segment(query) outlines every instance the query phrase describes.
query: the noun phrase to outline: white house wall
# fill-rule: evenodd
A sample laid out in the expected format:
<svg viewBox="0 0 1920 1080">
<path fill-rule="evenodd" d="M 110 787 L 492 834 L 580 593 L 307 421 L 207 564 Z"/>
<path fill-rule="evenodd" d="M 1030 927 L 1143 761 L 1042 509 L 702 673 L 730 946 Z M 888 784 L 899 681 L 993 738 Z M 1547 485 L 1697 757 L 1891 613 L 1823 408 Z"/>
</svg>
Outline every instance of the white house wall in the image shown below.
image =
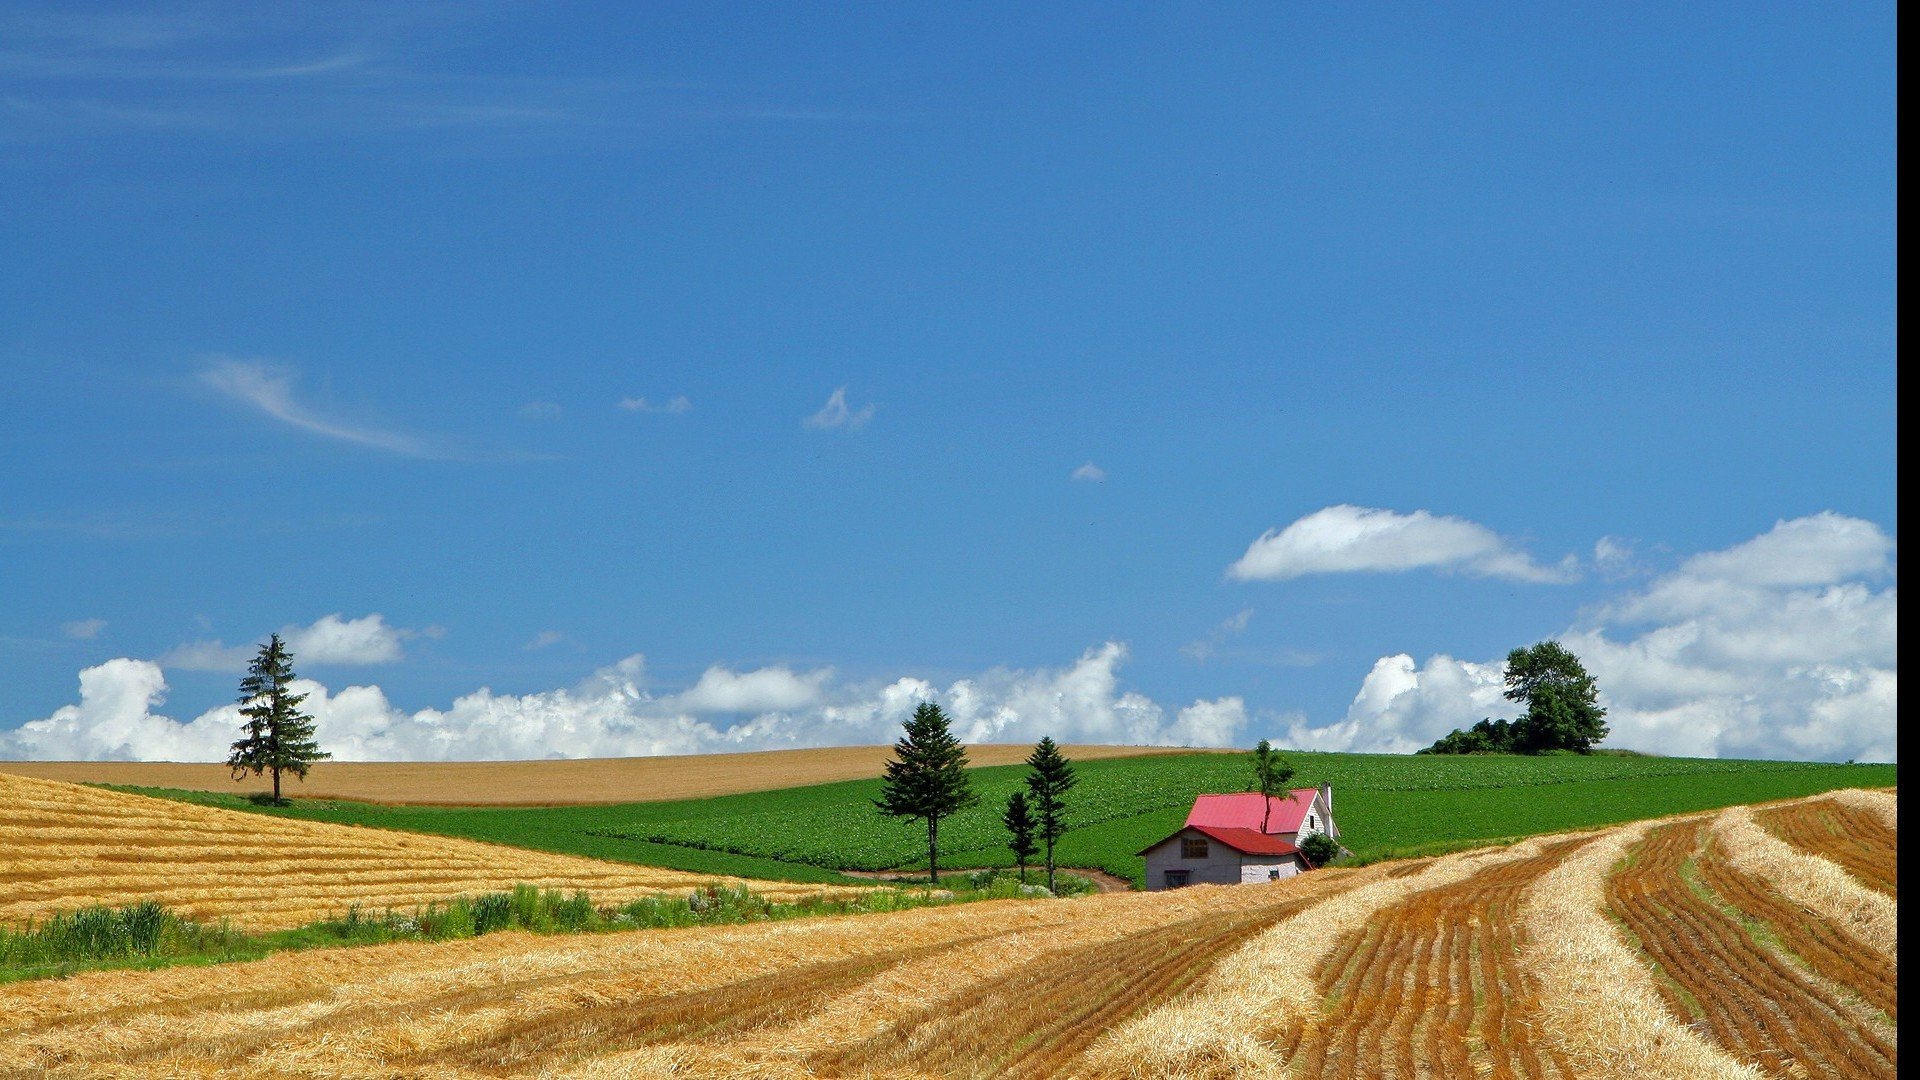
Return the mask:
<svg viewBox="0 0 1920 1080">
<path fill-rule="evenodd" d="M 1244 856 L 1241 865 L 1240 884 L 1254 884 L 1267 882 L 1276 876 L 1281 879 L 1292 877 L 1300 872 L 1299 862 L 1294 857 L 1286 857 L 1277 861 L 1265 856 Z"/>
<path fill-rule="evenodd" d="M 1151 891 L 1166 889 L 1165 872 L 1169 870 L 1185 870 L 1189 872 L 1188 884 L 1238 884 L 1243 881 L 1240 852 L 1216 840 L 1208 838 L 1209 857 L 1202 859 L 1181 858 L 1181 839 L 1189 835 L 1202 835 L 1183 831 L 1148 849 L 1145 855 L 1146 868 L 1145 887 Z"/>
</svg>

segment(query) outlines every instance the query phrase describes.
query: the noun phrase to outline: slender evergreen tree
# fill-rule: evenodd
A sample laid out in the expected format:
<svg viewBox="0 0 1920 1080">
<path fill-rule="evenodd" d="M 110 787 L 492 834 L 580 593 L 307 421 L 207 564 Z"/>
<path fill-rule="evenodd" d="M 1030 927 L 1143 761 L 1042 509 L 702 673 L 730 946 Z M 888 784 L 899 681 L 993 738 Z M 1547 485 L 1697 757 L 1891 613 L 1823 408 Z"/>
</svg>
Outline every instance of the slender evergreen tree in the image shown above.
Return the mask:
<svg viewBox="0 0 1920 1080">
<path fill-rule="evenodd" d="M 1055 844 L 1067 830 L 1065 797 L 1077 781 L 1070 761 L 1063 756 L 1049 735 L 1041 739 L 1027 760 L 1029 771 L 1026 780 L 1033 812 L 1037 820 L 1039 837 L 1044 845 L 1048 890 L 1056 891 Z"/>
<path fill-rule="evenodd" d="M 1255 788 L 1263 795 L 1263 811 L 1262 832 L 1268 831 L 1272 799 L 1284 793 L 1292 798 L 1289 787 L 1295 771 L 1292 765 L 1272 747 L 1268 740 L 1262 739 L 1253 751 L 1253 764 Z"/>
<path fill-rule="evenodd" d="M 972 791 L 964 746 L 952 735 L 948 718 L 936 704 L 922 703 L 904 724 L 905 734 L 895 745 L 895 758 L 886 763 L 881 797 L 873 805 L 888 815 L 923 819 L 927 825 L 930 881 L 938 884 L 938 826 L 941 819 L 978 803 L 978 796 Z"/>
<path fill-rule="evenodd" d="M 1025 794 L 1016 790 L 1010 796 L 1001 820 L 1009 832 L 1008 847 L 1015 856 L 1021 885 L 1027 884 L 1027 865 L 1039 849 L 1035 834 L 1037 824 L 1031 814 Z"/>
<path fill-rule="evenodd" d="M 281 803 L 281 773 L 290 772 L 304 780 L 312 762 L 329 759 L 331 755 L 320 750 L 315 739 L 314 718 L 298 710 L 307 695 L 292 693 L 291 684 L 296 677 L 292 667 L 292 656 L 276 633 L 261 648 L 240 685 L 241 714 L 245 719 L 244 735 L 232 745 L 228 764 L 236 781 L 249 772 L 255 775 L 272 772 L 274 803 Z"/>
</svg>

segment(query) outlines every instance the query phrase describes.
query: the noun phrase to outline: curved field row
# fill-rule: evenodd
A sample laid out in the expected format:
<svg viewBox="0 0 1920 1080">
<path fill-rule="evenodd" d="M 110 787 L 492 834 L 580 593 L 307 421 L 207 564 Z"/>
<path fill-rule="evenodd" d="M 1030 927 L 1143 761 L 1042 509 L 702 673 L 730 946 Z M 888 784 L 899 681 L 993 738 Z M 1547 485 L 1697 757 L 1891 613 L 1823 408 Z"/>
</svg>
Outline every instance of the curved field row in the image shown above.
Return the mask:
<svg viewBox="0 0 1920 1080">
<path fill-rule="evenodd" d="M 1763 811 L 1755 815 L 1763 828 L 1801 850 L 1833 860 L 1866 885 L 1897 898 L 1897 833 L 1878 814 L 1830 799 L 1817 799 Z"/>
<path fill-rule="evenodd" d="M 1609 882 L 1609 905 L 1663 976 L 1660 988 L 1671 1013 L 1701 1021 L 1721 1047 L 1776 1076 L 1894 1077 L 1898 1071 L 1895 1038 L 1855 1007 L 1844 990 L 1810 974 L 1756 936 L 1756 930 L 1707 890 L 1700 867 L 1707 822 L 1689 818 L 1652 829 L 1629 861 Z"/>
<path fill-rule="evenodd" d="M 588 891 L 598 903 L 617 903 L 665 892 L 686 892 L 707 883 L 748 884 L 773 900 L 858 892 L 854 889 L 769 882 L 749 882 L 516 849 L 464 840 L 253 815 L 0 773 L 0 925 L 17 925 L 61 911 L 154 899 L 185 916 L 202 920 L 229 919 L 237 926 L 260 930 L 294 926 L 343 913 L 349 905 L 407 908 L 460 895 L 505 890 L 522 883 L 552 889 Z"/>
<path fill-rule="evenodd" d="M 1516 965 L 1522 935 L 1516 913 L 1523 891 L 1585 841 L 1573 839 L 1548 846 L 1538 855 L 1493 867 L 1457 883 L 1416 893 L 1347 937 L 1316 973 L 1318 989 L 1332 1003 L 1328 1016 L 1305 1029 L 1290 1055 L 1293 1074 L 1307 1077 L 1413 1077 L 1418 1075 L 1572 1077 L 1563 1054 L 1537 1042 L 1538 1010 L 1533 987 Z"/>
</svg>

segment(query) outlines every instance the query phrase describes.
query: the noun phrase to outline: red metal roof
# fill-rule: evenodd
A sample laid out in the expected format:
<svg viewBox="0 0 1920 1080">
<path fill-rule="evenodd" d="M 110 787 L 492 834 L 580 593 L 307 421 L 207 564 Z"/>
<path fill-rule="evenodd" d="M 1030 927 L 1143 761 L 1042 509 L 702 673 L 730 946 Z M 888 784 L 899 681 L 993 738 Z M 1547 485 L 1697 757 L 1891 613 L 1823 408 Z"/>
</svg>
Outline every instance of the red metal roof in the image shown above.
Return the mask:
<svg viewBox="0 0 1920 1080">
<path fill-rule="evenodd" d="M 1143 857 L 1150 850 L 1190 829 L 1198 832 L 1245 854 L 1264 855 L 1297 855 L 1297 847 L 1291 842 L 1251 829 L 1187 825 L 1135 854 Z"/>
<path fill-rule="evenodd" d="M 1202 825 L 1187 826 L 1245 854 L 1268 855 L 1291 855 L 1297 852 L 1296 846 L 1292 843 L 1254 829 L 1217 827 Z"/>
<path fill-rule="evenodd" d="M 1263 812 L 1263 795 L 1254 793 L 1206 794 L 1197 797 L 1186 821 L 1189 826 L 1247 830 L 1257 834 L 1261 832 Z M 1298 832 L 1317 792 L 1315 788 L 1293 789 L 1291 799 L 1281 796 L 1273 797 L 1265 831 L 1274 834 Z"/>
</svg>

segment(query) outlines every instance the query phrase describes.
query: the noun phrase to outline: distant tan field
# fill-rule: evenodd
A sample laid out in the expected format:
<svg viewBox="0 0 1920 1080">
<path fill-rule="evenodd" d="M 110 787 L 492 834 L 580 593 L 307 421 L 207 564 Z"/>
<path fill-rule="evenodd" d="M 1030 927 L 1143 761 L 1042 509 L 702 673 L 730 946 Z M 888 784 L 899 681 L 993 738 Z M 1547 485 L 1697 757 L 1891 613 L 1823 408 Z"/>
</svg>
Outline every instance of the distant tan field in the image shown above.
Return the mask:
<svg viewBox="0 0 1920 1080">
<path fill-rule="evenodd" d="M 1010 901 L 781 923 L 549 938 L 507 932 L 466 941 L 304 952 L 231 967 L 97 973 L 0 987 L 0 1075 L 204 1077 L 783 1077 L 946 1078 L 1514 1077 L 1652 1078 L 1889 1077 L 1897 1076 L 1897 899 L 1795 843 L 1830 844 L 1815 828 L 1873 818 L 1848 858 L 1871 877 L 1888 868 L 1897 836 L 1896 800 L 1884 793 L 1840 792 L 1770 809 L 1729 809 L 1421 860 L 1316 872 L 1273 884 L 1093 896 L 1070 901 Z"/>
<path fill-rule="evenodd" d="M 288 796 L 429 805 L 558 805 L 659 801 L 707 797 L 879 776 L 892 752 L 890 745 L 662 757 L 496 762 L 376 763 L 326 762 L 315 765 L 305 783 L 288 779 L 283 790 Z M 224 765 L 198 763 L 100 762 L 0 762 L 0 773 L 79 783 L 101 783 L 247 793 L 271 790 L 270 779 L 250 777 L 237 783 Z M 1177 748 L 1077 745 L 1062 748 L 1077 760 L 1203 751 Z M 974 765 L 1002 765 L 1022 762 L 1033 748 L 1024 744 L 980 744 L 967 748 Z"/>
<path fill-rule="evenodd" d="M 150 897 L 195 920 L 231 919 L 236 925 L 259 929 L 288 927 L 343 913 L 351 902 L 374 910 L 414 906 L 463 894 L 505 890 L 520 882 L 564 890 L 587 889 L 598 903 L 617 902 L 727 879 L 530 851 L 457 839 L 284 819 L 177 803 L 56 782 L 0 774 L 0 925 L 94 904 L 123 905 Z M 846 888 L 749 881 L 758 893 L 780 898 L 855 892 Z"/>
</svg>

